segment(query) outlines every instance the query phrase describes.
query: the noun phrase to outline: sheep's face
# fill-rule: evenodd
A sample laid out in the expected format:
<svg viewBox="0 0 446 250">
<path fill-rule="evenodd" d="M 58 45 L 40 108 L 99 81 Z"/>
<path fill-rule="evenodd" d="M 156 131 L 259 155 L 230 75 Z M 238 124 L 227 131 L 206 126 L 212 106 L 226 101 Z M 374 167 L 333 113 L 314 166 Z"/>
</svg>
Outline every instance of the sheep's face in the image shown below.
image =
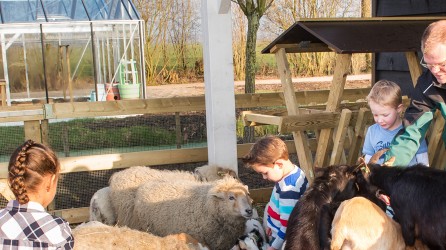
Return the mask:
<svg viewBox="0 0 446 250">
<path fill-rule="evenodd" d="M 219 204 L 219 208 L 227 211 L 224 213 L 228 213 L 233 216 L 237 217 L 241 216 L 245 218 L 251 218 L 253 215 L 252 200 L 248 193 L 246 189 L 242 188 L 233 188 L 226 191 L 222 191 L 213 193 L 213 198 L 216 199 Z"/>
</svg>

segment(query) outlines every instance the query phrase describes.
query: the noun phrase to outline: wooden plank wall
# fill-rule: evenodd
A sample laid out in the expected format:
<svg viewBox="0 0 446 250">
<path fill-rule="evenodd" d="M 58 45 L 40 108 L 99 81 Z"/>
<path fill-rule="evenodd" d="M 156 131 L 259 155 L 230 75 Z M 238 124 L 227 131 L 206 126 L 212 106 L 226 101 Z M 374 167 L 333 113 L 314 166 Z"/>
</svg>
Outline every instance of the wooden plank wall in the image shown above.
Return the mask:
<svg viewBox="0 0 446 250">
<path fill-rule="evenodd" d="M 375 17 L 410 16 L 446 16 L 446 1 L 442 0 L 425 0 L 421 1 L 405 0 L 372 0 L 372 16 Z M 413 88 L 412 82 L 405 54 L 401 52 L 395 52 L 387 53 L 376 53 L 372 62 L 372 73 L 373 77 L 372 82 L 373 83 L 381 79 L 385 79 L 393 81 L 399 84 L 402 89 L 404 95 L 410 96 Z M 418 53 L 418 62 L 421 58 L 421 50 Z"/>
</svg>

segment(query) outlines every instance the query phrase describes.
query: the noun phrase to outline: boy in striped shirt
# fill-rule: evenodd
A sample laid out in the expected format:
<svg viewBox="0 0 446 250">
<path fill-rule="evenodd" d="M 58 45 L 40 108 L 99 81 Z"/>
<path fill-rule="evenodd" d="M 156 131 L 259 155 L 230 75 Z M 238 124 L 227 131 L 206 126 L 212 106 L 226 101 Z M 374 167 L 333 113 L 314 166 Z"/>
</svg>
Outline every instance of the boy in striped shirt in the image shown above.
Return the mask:
<svg viewBox="0 0 446 250">
<path fill-rule="evenodd" d="M 268 250 L 274 250 L 281 249 L 285 238 L 288 218 L 294 207 L 308 186 L 308 181 L 303 171 L 289 160 L 289 156 L 287 146 L 280 138 L 273 136 L 267 136 L 258 140 L 252 147 L 247 155 L 242 158 L 243 163 L 258 173 L 262 174 L 263 178 L 275 182 L 275 185 L 272 192 L 270 200 L 265 210 L 265 217 L 267 226 L 266 231 L 270 238 Z"/>
</svg>

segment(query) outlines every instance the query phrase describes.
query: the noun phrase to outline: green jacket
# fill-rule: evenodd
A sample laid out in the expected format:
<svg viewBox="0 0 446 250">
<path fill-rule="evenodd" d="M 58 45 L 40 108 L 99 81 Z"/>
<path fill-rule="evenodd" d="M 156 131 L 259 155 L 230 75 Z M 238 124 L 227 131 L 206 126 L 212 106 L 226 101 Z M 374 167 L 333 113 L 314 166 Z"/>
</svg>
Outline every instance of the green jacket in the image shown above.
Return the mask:
<svg viewBox="0 0 446 250">
<path fill-rule="evenodd" d="M 445 103 L 446 95 L 446 84 L 442 85 L 438 83 L 436 79 L 428 69 L 418 79 L 416 87 L 412 94 L 410 105 L 405 112 L 403 122 L 405 128 L 398 133 L 393 140 L 390 146 L 390 150 L 385 153 L 385 161 L 389 160 L 392 156 L 395 156 L 394 166 L 407 166 L 412 158 L 414 157 L 422 140 L 425 136 L 434 116 L 436 109 L 440 110 L 442 116 L 446 119 L 446 107 Z M 446 143 L 446 129 L 444 129 L 442 135 L 443 142 Z"/>
</svg>

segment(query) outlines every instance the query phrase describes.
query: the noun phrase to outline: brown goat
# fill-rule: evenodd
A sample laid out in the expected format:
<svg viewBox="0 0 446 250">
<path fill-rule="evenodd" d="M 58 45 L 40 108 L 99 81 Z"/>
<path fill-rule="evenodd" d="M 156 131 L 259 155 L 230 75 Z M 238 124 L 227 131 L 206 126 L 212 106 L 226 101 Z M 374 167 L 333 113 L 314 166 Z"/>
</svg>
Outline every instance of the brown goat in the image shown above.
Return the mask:
<svg viewBox="0 0 446 250">
<path fill-rule="evenodd" d="M 375 204 L 362 197 L 356 197 L 349 200 L 343 201 L 337 210 L 333 219 L 331 233 L 332 237 L 331 246 L 331 250 L 350 249 L 364 250 L 369 249 L 379 249 L 383 250 L 387 249 L 392 250 L 405 249 L 405 244 L 402 235 L 400 225 L 385 214 L 383 210 Z"/>
<path fill-rule="evenodd" d="M 349 200 L 342 202 L 336 213 L 332 223 L 332 235 L 331 250 L 344 249 L 342 250 L 351 249 L 359 250 L 366 249 L 391 249 L 420 250 L 428 250 L 430 249 L 417 238 L 413 247 L 405 245 L 402 235 L 400 225 L 385 214 L 381 208 L 369 200 L 362 197 L 356 197 Z"/>
</svg>

